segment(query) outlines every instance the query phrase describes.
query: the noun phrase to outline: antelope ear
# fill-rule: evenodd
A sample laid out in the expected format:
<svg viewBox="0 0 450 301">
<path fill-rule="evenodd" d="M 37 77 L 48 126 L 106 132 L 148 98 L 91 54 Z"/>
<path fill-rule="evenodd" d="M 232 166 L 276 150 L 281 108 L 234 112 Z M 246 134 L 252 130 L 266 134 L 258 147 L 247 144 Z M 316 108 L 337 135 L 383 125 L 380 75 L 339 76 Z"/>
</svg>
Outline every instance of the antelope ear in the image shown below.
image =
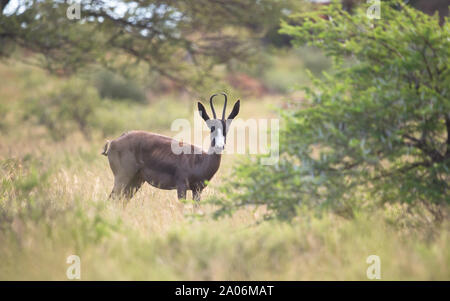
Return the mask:
<svg viewBox="0 0 450 301">
<path fill-rule="evenodd" d="M 198 110 L 201 117 L 206 121 L 208 121 L 210 119 L 207 113 L 206 114 L 206 110 L 205 108 L 201 102 L 198 102 Z"/>
<path fill-rule="evenodd" d="M 227 119 L 234 119 L 237 115 L 239 113 L 240 107 L 240 100 L 238 100 L 234 105 L 234 106 L 231 113 L 230 114 Z"/>
</svg>

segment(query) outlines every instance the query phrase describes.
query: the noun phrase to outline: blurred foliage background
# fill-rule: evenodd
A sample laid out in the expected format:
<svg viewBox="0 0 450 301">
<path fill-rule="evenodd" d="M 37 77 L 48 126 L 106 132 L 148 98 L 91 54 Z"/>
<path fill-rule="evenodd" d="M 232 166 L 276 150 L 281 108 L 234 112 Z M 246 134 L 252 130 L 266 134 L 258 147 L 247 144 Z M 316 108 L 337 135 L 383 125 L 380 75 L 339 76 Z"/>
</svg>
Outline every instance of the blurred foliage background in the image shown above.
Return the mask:
<svg viewBox="0 0 450 301">
<path fill-rule="evenodd" d="M 365 15 L 370 4 L 363 0 L 321 1 L 281 0 L 214 0 L 78 1 L 81 19 L 69 19 L 66 14 L 72 2 L 39 0 L 0 0 L 0 279 L 66 279 L 66 256 L 79 254 L 82 262 L 82 279 L 151 280 L 365 280 L 367 255 L 376 254 L 382 258 L 382 279 L 401 280 L 450 280 L 449 168 L 450 162 L 449 31 L 447 1 L 381 1 L 381 20 L 370 19 Z M 242 99 L 241 118 L 280 118 L 280 160 L 273 166 L 259 164 L 265 156 L 224 155 L 221 168 L 205 192 L 201 213 L 192 212 L 191 204 L 178 203 L 175 193 L 145 186 L 128 204 L 107 200 L 113 180 L 107 161 L 99 154 L 105 141 L 135 128 L 173 136 L 169 126 L 177 117 L 192 120 L 196 101 L 205 100 L 216 91 L 225 91 L 234 99 Z"/>
</svg>

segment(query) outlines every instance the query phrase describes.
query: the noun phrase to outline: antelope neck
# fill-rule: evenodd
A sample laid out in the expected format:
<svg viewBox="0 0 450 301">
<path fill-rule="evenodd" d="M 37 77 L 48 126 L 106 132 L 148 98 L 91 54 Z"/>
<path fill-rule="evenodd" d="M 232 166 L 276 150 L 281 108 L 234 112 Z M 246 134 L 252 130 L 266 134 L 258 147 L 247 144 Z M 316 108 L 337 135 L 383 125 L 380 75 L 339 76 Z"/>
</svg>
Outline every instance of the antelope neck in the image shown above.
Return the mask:
<svg viewBox="0 0 450 301">
<path fill-rule="evenodd" d="M 212 177 L 218 169 L 220 165 L 221 161 L 221 153 L 218 153 L 214 152 L 212 145 L 209 149 L 207 154 L 206 155 L 206 160 L 204 161 L 206 166 L 206 168 L 211 176 Z"/>
</svg>

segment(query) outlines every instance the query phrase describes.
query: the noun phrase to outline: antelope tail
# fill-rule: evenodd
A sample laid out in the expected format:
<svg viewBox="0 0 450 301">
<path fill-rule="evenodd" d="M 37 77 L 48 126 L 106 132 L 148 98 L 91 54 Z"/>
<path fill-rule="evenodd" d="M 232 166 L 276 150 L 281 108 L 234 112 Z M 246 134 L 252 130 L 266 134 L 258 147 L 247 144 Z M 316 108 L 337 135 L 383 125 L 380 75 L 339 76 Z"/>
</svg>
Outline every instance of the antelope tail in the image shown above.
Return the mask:
<svg viewBox="0 0 450 301">
<path fill-rule="evenodd" d="M 109 151 L 110 145 L 111 142 L 108 140 L 107 140 L 104 146 L 103 152 L 101 154 L 105 156 L 107 156 Z"/>
</svg>

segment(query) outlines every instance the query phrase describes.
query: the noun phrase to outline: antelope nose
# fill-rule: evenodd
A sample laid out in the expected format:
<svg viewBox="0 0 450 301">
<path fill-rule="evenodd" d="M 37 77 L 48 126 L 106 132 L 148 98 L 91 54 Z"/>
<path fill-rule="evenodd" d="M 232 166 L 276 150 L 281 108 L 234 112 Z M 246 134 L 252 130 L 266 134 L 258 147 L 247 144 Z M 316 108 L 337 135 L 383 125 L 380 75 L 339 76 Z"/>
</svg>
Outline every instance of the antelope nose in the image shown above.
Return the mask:
<svg viewBox="0 0 450 301">
<path fill-rule="evenodd" d="M 216 142 L 216 147 L 223 149 L 225 145 L 223 137 L 222 139 L 218 138 L 215 142 Z"/>
</svg>

